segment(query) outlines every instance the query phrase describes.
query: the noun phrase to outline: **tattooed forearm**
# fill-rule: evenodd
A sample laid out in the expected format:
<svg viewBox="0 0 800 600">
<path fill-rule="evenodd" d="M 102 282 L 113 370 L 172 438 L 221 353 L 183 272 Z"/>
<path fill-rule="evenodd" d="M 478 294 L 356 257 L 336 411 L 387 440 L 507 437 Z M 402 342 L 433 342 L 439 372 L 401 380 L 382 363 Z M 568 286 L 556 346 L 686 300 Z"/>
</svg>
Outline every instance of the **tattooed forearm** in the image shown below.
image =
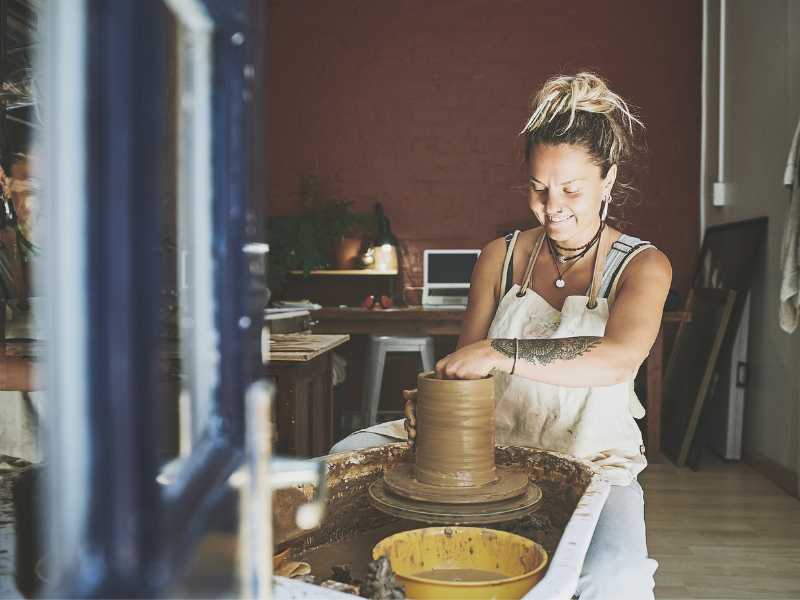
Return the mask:
<svg viewBox="0 0 800 600">
<path fill-rule="evenodd" d="M 490 344 L 493 349 L 510 358 L 513 358 L 515 354 L 515 339 L 506 339 L 498 338 L 496 339 L 492 339 L 491 344 Z"/>
<path fill-rule="evenodd" d="M 542 366 L 550 364 L 557 360 L 571 360 L 581 356 L 599 344 L 602 338 L 591 336 L 583 336 L 570 338 L 552 339 L 518 339 L 518 359 L 523 359 L 533 364 Z M 515 339 L 497 339 L 491 340 L 491 347 L 505 356 L 513 358 L 515 353 Z"/>
</svg>

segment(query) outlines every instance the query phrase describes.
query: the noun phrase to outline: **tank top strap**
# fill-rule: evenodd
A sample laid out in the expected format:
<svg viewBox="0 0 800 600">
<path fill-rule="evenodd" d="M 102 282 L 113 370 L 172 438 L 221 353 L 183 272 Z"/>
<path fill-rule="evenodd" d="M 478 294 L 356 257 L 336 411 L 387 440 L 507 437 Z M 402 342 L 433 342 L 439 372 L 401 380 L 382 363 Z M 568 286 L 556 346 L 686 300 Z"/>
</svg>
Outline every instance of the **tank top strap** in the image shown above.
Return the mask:
<svg viewBox="0 0 800 600">
<path fill-rule="evenodd" d="M 595 256 L 595 260 L 593 265 L 592 278 L 588 294 L 588 300 L 586 306 L 590 310 L 597 307 L 597 300 L 601 285 L 602 276 L 605 272 L 605 267 L 609 251 L 609 235 L 605 226 L 603 226 L 598 243 L 598 247 Z"/>
<path fill-rule="evenodd" d="M 503 264 L 500 287 L 500 294 L 498 301 L 506 295 L 513 285 L 513 254 L 516 243 L 521 230 L 516 230 L 512 233 L 508 233 L 504 238 L 506 243 L 506 252 Z"/>
<path fill-rule="evenodd" d="M 600 287 L 600 296 L 608 299 L 610 304 L 613 302 L 615 295 L 619 277 L 629 262 L 639 253 L 649 248 L 656 248 L 651 242 L 645 241 L 633 236 L 623 234 L 612 246 L 609 252 L 607 263 Z"/>
</svg>

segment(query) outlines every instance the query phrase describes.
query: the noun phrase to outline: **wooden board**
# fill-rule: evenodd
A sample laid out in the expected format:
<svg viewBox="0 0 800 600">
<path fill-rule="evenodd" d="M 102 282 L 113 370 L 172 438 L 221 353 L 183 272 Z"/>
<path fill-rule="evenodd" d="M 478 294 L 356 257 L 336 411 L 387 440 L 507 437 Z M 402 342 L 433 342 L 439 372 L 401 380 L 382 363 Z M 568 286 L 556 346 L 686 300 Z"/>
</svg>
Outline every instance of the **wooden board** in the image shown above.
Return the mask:
<svg viewBox="0 0 800 600">
<path fill-rule="evenodd" d="M 298 334 L 276 334 L 269 337 L 269 351 L 265 357 L 272 361 L 303 362 L 308 361 L 349 341 L 349 335 L 344 334 L 326 335 Z"/>
<path fill-rule="evenodd" d="M 398 270 L 392 270 L 382 271 L 374 269 L 322 269 L 318 270 L 310 270 L 308 276 L 394 276 L 398 275 Z M 306 274 L 301 270 L 292 270 L 288 272 L 295 276 L 303 276 Z"/>
<path fill-rule="evenodd" d="M 680 467 L 685 464 L 698 424 L 705 399 L 710 389 L 720 349 L 728 327 L 736 296 L 736 291 L 716 289 L 691 289 L 687 302 L 687 308 L 691 315 L 691 320 L 682 322 L 678 330 L 664 380 L 663 395 L 662 446 L 663 452 Z"/>
</svg>

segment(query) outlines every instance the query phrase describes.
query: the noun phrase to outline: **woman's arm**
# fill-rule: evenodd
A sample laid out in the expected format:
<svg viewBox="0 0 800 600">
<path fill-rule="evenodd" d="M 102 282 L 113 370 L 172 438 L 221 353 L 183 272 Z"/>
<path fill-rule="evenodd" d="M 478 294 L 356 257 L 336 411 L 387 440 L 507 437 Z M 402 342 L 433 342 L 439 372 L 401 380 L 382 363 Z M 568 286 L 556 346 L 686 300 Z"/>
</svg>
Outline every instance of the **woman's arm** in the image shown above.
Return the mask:
<svg viewBox="0 0 800 600">
<path fill-rule="evenodd" d="M 497 307 L 503 264 L 507 247 L 504 239 L 500 238 L 491 242 L 482 250 L 472 274 L 467 308 L 465 312 L 458 341 L 457 348 L 468 346 L 485 339 Z M 417 390 L 403 390 L 405 420 L 404 424 L 409 440 L 413 445 L 416 435 L 416 416 L 415 411 Z"/>
<path fill-rule="evenodd" d="M 486 338 L 497 306 L 497 300 L 506 248 L 505 240 L 501 238 L 491 242 L 482 250 L 472 274 L 468 302 L 462 323 L 461 331 L 458 340 L 457 349 Z"/>
<path fill-rule="evenodd" d="M 557 339 L 529 339 L 516 341 L 507 339 L 480 340 L 462 348 L 437 363 L 436 370 L 440 377 L 469 379 L 485 376 L 493 367 L 510 373 L 514 363 L 515 349 L 517 356 L 515 374 L 541 382 L 570 387 L 582 387 L 611 385 L 631 379 L 648 354 L 659 331 L 664 303 L 671 281 L 671 265 L 663 252 L 654 249 L 644 251 L 633 259 L 623 272 L 603 337 L 576 337 Z"/>
</svg>

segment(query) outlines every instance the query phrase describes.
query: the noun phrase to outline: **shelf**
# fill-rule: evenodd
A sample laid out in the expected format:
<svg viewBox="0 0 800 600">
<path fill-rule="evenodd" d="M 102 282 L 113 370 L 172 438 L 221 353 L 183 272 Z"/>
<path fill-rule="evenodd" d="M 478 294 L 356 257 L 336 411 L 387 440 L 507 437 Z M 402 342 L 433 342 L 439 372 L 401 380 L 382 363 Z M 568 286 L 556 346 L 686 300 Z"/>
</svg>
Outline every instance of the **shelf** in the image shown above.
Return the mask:
<svg viewBox="0 0 800 600">
<path fill-rule="evenodd" d="M 311 270 L 309 273 L 310 276 L 394 276 L 398 275 L 398 271 L 383 271 L 368 269 L 355 269 L 343 270 L 327 269 L 325 270 Z M 298 275 L 302 276 L 304 272 L 300 270 L 292 270 L 288 272 L 292 275 Z"/>
</svg>

